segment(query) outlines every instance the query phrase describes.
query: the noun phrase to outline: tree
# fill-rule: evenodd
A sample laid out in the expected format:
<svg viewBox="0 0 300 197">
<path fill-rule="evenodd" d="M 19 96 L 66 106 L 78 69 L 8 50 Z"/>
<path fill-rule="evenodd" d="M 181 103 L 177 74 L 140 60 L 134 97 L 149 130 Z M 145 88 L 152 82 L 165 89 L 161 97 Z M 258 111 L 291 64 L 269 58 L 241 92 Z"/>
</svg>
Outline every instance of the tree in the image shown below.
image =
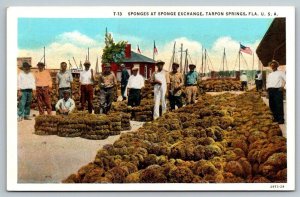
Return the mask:
<svg viewBox="0 0 300 197">
<path fill-rule="evenodd" d="M 115 43 L 111 34 L 110 33 L 106 33 L 105 36 L 105 47 L 103 50 L 102 59 L 102 63 L 111 63 L 113 62 L 118 63 L 123 62 L 123 61 L 125 57 L 125 46 L 127 43 L 127 41 L 120 41 L 117 43 Z"/>
</svg>

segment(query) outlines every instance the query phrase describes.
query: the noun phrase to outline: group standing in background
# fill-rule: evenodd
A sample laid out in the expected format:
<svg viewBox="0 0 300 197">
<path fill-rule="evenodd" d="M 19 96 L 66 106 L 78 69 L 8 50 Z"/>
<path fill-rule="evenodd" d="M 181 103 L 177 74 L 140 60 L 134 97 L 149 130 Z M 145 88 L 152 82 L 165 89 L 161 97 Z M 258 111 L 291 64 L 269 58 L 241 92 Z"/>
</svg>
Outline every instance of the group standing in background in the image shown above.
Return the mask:
<svg viewBox="0 0 300 197">
<path fill-rule="evenodd" d="M 266 85 L 269 97 L 269 106 L 272 112 L 274 120 L 274 122 L 276 122 L 279 124 L 284 124 L 284 116 L 283 97 L 283 93 L 286 80 L 285 74 L 281 71 L 278 70 L 279 64 L 277 61 L 273 60 L 269 64 L 273 72 L 270 73 L 267 78 Z"/>
</svg>

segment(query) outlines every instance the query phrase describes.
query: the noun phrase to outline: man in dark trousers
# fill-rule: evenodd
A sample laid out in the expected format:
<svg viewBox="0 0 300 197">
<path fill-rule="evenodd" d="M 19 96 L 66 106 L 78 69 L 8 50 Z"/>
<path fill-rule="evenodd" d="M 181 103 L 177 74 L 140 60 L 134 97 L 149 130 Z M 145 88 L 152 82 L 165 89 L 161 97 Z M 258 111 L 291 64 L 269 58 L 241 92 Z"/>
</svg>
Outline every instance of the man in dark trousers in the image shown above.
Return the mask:
<svg viewBox="0 0 300 197">
<path fill-rule="evenodd" d="M 283 97 L 283 90 L 285 85 L 286 79 L 284 72 L 280 71 L 277 70 L 279 66 L 278 62 L 274 60 L 272 60 L 269 64 L 269 65 L 273 71 L 273 72 L 268 75 L 267 78 L 266 87 L 268 91 L 269 99 L 269 106 L 272 112 L 274 120 L 272 121 L 277 122 L 279 123 L 277 124 L 284 124 L 284 118 Z"/>
<path fill-rule="evenodd" d="M 143 76 L 142 76 L 138 73 L 139 69 L 138 67 L 133 67 L 132 70 L 132 74 L 129 79 L 127 89 L 128 87 L 128 106 L 134 107 L 135 106 L 139 106 L 141 101 L 141 90 L 144 86 L 144 80 Z"/>
<path fill-rule="evenodd" d="M 120 65 L 122 70 L 121 75 L 121 94 L 124 102 L 125 99 L 126 101 L 126 97 L 125 93 L 126 87 L 128 83 L 129 78 L 129 74 L 126 68 L 125 64 L 122 64 Z"/>
<path fill-rule="evenodd" d="M 255 78 L 256 90 L 257 92 L 262 90 L 263 81 L 262 80 L 262 75 L 260 71 L 257 71 L 256 76 L 255 74 Z"/>
</svg>

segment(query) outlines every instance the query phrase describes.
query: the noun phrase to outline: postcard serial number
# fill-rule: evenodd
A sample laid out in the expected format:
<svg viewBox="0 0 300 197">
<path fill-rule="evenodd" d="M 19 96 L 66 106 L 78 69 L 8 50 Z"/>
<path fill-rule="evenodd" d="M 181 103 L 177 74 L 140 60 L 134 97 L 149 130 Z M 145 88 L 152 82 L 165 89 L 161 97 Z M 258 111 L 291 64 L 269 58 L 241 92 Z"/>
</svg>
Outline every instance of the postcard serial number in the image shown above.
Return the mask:
<svg viewBox="0 0 300 197">
<path fill-rule="evenodd" d="M 284 187 L 284 185 L 271 185 L 270 188 L 273 189 L 283 189 Z"/>
</svg>

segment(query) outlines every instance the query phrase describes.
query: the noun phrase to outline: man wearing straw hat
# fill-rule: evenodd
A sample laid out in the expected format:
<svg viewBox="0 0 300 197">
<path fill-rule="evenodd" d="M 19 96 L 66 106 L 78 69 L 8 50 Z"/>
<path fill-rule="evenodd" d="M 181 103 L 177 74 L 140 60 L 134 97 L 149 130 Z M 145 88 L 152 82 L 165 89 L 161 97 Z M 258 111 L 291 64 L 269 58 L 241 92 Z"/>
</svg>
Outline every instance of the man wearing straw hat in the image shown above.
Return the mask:
<svg viewBox="0 0 300 197">
<path fill-rule="evenodd" d="M 19 73 L 18 78 L 18 96 L 19 100 L 18 111 L 18 121 L 22 121 L 23 119 L 28 120 L 30 120 L 29 116 L 30 114 L 30 106 L 32 98 L 32 96 L 35 96 L 36 88 L 34 75 L 30 72 L 31 65 L 26 62 L 25 61 L 22 65 L 22 71 Z"/>
<path fill-rule="evenodd" d="M 279 64 L 277 61 L 273 60 L 269 63 L 269 65 L 273 71 L 273 72 L 268 75 L 266 82 L 266 87 L 268 91 L 269 99 L 269 106 L 272 112 L 274 120 L 274 122 L 278 122 L 278 124 L 284 124 L 284 117 L 283 96 L 283 90 L 285 85 L 286 79 L 285 75 L 282 71 L 278 71 Z"/>
<path fill-rule="evenodd" d="M 160 114 L 159 113 L 159 107 L 161 102 L 162 108 L 162 114 L 164 114 L 165 113 L 167 109 L 166 104 L 166 98 L 165 98 L 167 90 L 167 84 L 171 83 L 169 81 L 168 73 L 162 69 L 164 65 L 166 63 L 160 60 L 159 60 L 156 62 L 157 70 L 152 74 L 151 81 L 151 82 L 154 86 L 154 103 L 155 101 L 154 107 L 154 111 L 153 118 L 154 120 L 158 118 Z"/>
<path fill-rule="evenodd" d="M 117 84 L 117 81 L 116 77 L 112 71 L 111 73 L 111 66 L 108 62 L 104 67 L 104 70 L 100 76 L 99 80 L 100 96 L 100 114 L 107 114 L 109 111 L 111 107 L 111 105 L 114 99 L 115 93 L 115 88 Z"/>
<path fill-rule="evenodd" d="M 139 69 L 138 67 L 133 67 L 132 70 L 132 74 L 129 78 L 127 87 L 128 89 L 128 106 L 135 107 L 133 106 L 138 106 L 140 105 L 141 97 L 141 90 L 144 86 L 144 78 L 138 73 Z"/>
</svg>

